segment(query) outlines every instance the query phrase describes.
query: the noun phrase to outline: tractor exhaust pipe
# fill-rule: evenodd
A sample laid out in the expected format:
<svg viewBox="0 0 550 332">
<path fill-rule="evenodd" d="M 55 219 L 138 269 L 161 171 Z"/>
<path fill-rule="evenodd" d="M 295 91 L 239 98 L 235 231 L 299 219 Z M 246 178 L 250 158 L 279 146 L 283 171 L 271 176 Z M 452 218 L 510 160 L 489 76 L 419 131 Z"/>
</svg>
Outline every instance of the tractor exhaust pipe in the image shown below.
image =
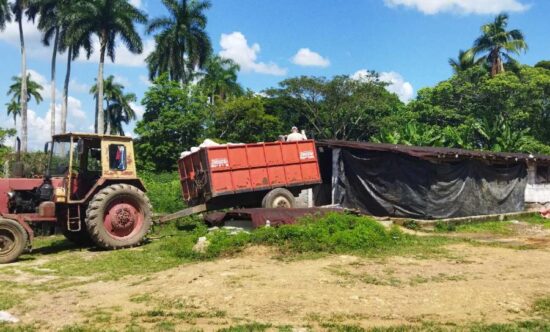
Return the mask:
<svg viewBox="0 0 550 332">
<path fill-rule="evenodd" d="M 16 155 L 16 161 L 19 162 L 21 161 L 21 139 L 18 137 L 16 137 L 16 144 L 17 148 Z"/>
<path fill-rule="evenodd" d="M 17 148 L 16 155 L 16 159 L 13 165 L 12 173 L 13 177 L 17 178 L 21 178 L 24 177 L 24 165 L 21 161 L 21 141 L 19 137 L 17 137 L 16 140 Z"/>
</svg>

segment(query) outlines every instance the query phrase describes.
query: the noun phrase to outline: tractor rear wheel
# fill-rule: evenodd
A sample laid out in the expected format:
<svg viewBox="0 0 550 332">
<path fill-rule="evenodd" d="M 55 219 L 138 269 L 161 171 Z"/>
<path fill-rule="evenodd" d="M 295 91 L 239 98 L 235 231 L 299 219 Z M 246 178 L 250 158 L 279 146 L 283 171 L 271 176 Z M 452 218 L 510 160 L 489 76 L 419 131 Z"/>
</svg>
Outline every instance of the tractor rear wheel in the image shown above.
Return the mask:
<svg viewBox="0 0 550 332">
<path fill-rule="evenodd" d="M 92 199 L 87 209 L 86 216 L 86 225 L 88 232 L 95 244 L 104 249 L 114 249 L 125 248 L 139 245 L 143 240 L 150 229 L 151 225 L 151 213 L 152 207 L 148 198 L 142 191 L 133 186 L 125 184 L 115 184 L 102 189 Z"/>
<path fill-rule="evenodd" d="M 28 239 L 28 235 L 25 229 L 17 221 L 6 219 L 0 219 L 0 264 L 10 263 L 16 260 L 24 251 L 27 245 Z"/>
<path fill-rule="evenodd" d="M 63 234 L 66 239 L 71 242 L 78 246 L 85 247 L 89 246 L 94 244 L 94 243 L 90 235 L 84 225 L 82 225 L 82 227 L 80 231 L 76 232 L 70 231 L 66 229 L 66 226 L 63 230 Z"/>
<path fill-rule="evenodd" d="M 283 188 L 276 188 L 267 193 L 262 202 L 262 207 L 267 208 L 294 208 L 296 204 L 294 195 L 288 190 Z"/>
</svg>

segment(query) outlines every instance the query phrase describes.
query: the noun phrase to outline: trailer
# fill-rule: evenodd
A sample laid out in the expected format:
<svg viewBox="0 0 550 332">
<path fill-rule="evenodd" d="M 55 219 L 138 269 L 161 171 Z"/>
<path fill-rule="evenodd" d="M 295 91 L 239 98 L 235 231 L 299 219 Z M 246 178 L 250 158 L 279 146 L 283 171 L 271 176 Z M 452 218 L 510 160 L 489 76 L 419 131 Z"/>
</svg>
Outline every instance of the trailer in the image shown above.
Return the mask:
<svg viewBox="0 0 550 332">
<path fill-rule="evenodd" d="M 321 183 L 321 178 L 315 141 L 311 140 L 294 142 L 276 142 L 245 144 L 232 144 L 217 146 L 205 147 L 178 160 L 178 170 L 183 199 L 187 202 L 188 208 L 172 214 L 164 216 L 159 219 L 161 223 L 198 213 L 234 207 L 292 208 L 296 207 L 296 198 L 302 190 L 311 188 Z"/>
</svg>

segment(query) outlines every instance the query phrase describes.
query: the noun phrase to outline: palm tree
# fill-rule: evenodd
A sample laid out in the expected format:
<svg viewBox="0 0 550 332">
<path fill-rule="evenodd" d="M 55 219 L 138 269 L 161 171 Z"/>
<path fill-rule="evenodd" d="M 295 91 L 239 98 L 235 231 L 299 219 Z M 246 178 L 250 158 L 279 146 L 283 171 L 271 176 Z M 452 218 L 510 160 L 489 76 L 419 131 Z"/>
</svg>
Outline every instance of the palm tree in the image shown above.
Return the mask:
<svg viewBox="0 0 550 332">
<path fill-rule="evenodd" d="M 11 10 L 9 5 L 8 0 L 0 0 L 0 31 L 4 30 L 6 22 L 10 22 L 11 20 Z"/>
<path fill-rule="evenodd" d="M 222 58 L 218 56 L 214 56 L 209 58 L 205 65 L 205 72 L 199 84 L 208 94 L 211 100 L 214 105 L 216 97 L 225 101 L 228 96 L 238 96 L 243 94 L 243 89 L 237 81 L 237 74 L 240 68 L 233 60 Z"/>
<path fill-rule="evenodd" d="M 142 39 L 136 30 L 135 23 L 146 23 L 147 19 L 144 13 L 130 4 L 127 0 L 91 0 L 89 1 L 81 1 L 77 6 L 78 16 L 72 24 L 75 28 L 75 39 L 78 40 L 88 34 L 94 34 L 98 36 L 100 47 L 100 57 L 97 81 L 98 85 L 96 119 L 97 117 L 97 132 L 101 133 L 105 132 L 104 127 L 104 121 L 103 102 L 104 94 L 103 79 L 105 58 L 106 54 L 114 63 L 115 57 L 116 38 L 120 38 L 129 51 L 133 53 L 141 53 L 143 49 Z"/>
<path fill-rule="evenodd" d="M 12 79 L 13 83 L 9 87 L 7 95 L 11 95 L 13 100 L 15 100 L 22 105 L 24 100 L 27 104 L 33 97 L 37 104 L 43 101 L 42 96 L 40 92 L 44 88 L 40 84 L 32 80 L 31 75 L 32 74 L 28 74 L 26 80 L 22 80 L 21 77 L 14 76 Z M 21 87 L 24 81 L 27 83 L 27 98 L 21 98 Z"/>
<path fill-rule="evenodd" d="M 61 22 L 63 18 L 62 13 L 62 7 L 66 0 L 42 0 L 40 4 L 40 17 L 38 27 L 42 32 L 42 42 L 45 46 L 49 46 L 53 39 L 51 67 L 51 103 L 50 107 L 51 121 L 51 136 L 55 135 L 56 107 L 56 62 L 57 54 L 59 51 L 59 38 L 61 26 Z"/>
<path fill-rule="evenodd" d="M 138 98 L 133 94 L 125 94 L 123 85 L 119 83 L 115 82 L 115 77 L 111 75 L 103 82 L 104 90 L 104 97 L 105 105 L 101 105 L 104 115 L 104 131 L 98 133 L 119 134 L 123 135 L 122 123 L 126 123 L 136 118 L 135 113 L 129 103 L 135 102 Z M 90 93 L 93 94 L 97 102 L 99 100 L 98 95 L 99 88 L 97 83 L 90 89 Z"/>
<path fill-rule="evenodd" d="M 34 19 L 37 12 L 37 0 L 15 0 L 11 5 L 11 9 L 18 24 L 20 41 L 21 55 L 21 76 L 22 78 L 20 88 L 21 88 L 20 95 L 27 95 L 27 75 L 26 52 L 23 25 L 23 20 L 25 15 L 29 19 Z M 21 147 L 23 152 L 27 151 L 28 132 L 27 121 L 27 98 L 21 98 L 21 109 L 22 127 L 21 131 L 22 141 Z"/>
<path fill-rule="evenodd" d="M 8 103 L 6 104 L 7 110 L 7 115 L 9 116 L 13 116 L 14 124 L 14 128 L 17 128 L 17 117 L 21 115 L 21 112 L 20 103 L 19 103 L 14 99 L 13 99 Z"/>
<path fill-rule="evenodd" d="M 471 50 L 463 51 L 465 50 L 459 50 L 459 55 L 457 59 L 452 59 L 454 58 L 449 59 L 449 63 L 453 70 L 455 74 L 466 70 L 479 65 L 483 61 L 479 60 L 475 61 L 475 53 Z"/>
<path fill-rule="evenodd" d="M 169 12 L 169 16 L 157 18 L 150 23 L 147 29 L 147 33 L 152 33 L 156 31 L 161 31 L 155 36 L 156 50 L 146 58 L 149 69 L 149 75 L 151 80 L 164 73 L 168 73 L 171 80 L 180 81 L 185 84 L 191 80 L 193 71 L 198 67 L 202 69 L 211 52 L 212 48 L 210 39 L 206 31 L 207 18 L 204 12 L 211 6 L 210 1 L 200 0 L 193 1 L 185 0 L 161 0 Z"/>
<path fill-rule="evenodd" d="M 42 0 L 41 14 L 40 18 L 39 27 L 43 32 L 43 42 L 48 45 L 52 37 L 58 42 L 57 49 L 52 56 L 52 80 L 55 79 L 55 59 L 57 52 L 67 52 L 67 56 L 66 73 L 63 88 L 61 110 L 61 127 L 60 132 L 65 134 L 67 120 L 69 88 L 72 62 L 80 55 L 80 50 L 83 48 L 88 59 L 92 51 L 92 32 L 82 32 L 75 24 L 80 14 L 78 10 L 79 3 L 83 0 Z M 52 87 L 52 97 L 56 93 Z"/>
<path fill-rule="evenodd" d="M 122 124 L 124 123 L 127 124 L 131 121 L 136 119 L 136 113 L 132 108 L 130 104 L 137 101 L 137 98 L 135 94 L 129 93 L 131 94 L 123 94 L 119 100 L 113 100 L 109 107 L 106 111 L 106 121 L 109 122 L 105 125 L 109 128 L 107 132 L 112 135 L 119 135 L 123 136 L 125 135 Z"/>
<path fill-rule="evenodd" d="M 481 59 L 488 62 L 491 68 L 491 74 L 493 77 L 498 74 L 505 71 L 503 61 L 504 58 L 508 61 L 514 61 L 510 53 L 518 54 L 522 51 L 526 51 L 528 46 L 521 31 L 516 29 L 509 31 L 506 30 L 509 18 L 507 14 L 500 14 L 495 18 L 494 22 L 486 24 L 481 27 L 482 34 L 474 43 L 472 51 L 475 55 L 483 55 Z"/>
</svg>

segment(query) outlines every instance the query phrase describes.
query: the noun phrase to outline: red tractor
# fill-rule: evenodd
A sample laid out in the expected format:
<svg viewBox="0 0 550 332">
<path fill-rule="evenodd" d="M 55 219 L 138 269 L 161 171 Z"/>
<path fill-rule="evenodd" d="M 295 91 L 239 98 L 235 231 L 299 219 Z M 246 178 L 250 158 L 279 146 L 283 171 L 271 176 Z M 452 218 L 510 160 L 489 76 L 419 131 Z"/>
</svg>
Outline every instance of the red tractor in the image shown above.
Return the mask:
<svg viewBox="0 0 550 332">
<path fill-rule="evenodd" d="M 0 263 L 14 262 L 26 249 L 30 249 L 34 235 L 33 227 L 39 223 L 52 223 L 59 227 L 67 239 L 78 244 L 94 244 L 100 248 L 115 249 L 135 246 L 141 243 L 151 227 L 152 207 L 145 193 L 145 188 L 136 171 L 132 139 L 128 137 L 71 133 L 53 136 L 53 141 L 46 144 L 45 152 L 49 154 L 49 159 L 44 176 L 37 178 L 24 178 L 25 166 L 20 161 L 20 148 L 17 153 L 18 157 L 12 168 L 12 178 L 0 178 Z"/>
</svg>

